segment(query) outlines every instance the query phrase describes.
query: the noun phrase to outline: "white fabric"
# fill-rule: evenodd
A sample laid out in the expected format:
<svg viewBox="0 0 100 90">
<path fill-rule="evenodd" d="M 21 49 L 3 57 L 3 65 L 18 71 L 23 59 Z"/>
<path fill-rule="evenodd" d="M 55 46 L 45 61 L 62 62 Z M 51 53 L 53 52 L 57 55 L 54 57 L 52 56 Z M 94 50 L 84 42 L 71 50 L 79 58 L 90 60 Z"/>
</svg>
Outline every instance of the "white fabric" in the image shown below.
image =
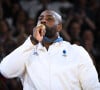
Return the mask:
<svg viewBox="0 0 100 90">
<path fill-rule="evenodd" d="M 76 45 L 72 45 L 69 43 L 64 41 L 57 43 L 52 44 L 47 51 L 46 48 L 41 45 L 42 44 L 34 45 L 32 44 L 29 37 L 24 44 L 19 47 L 6 57 L 3 60 L 0 65 L 0 71 L 4 76 L 8 78 L 19 77 L 21 78 L 23 86 L 23 90 L 100 90 L 100 85 L 98 81 L 98 78 L 96 70 L 93 64 L 91 59 L 86 51 L 81 47 Z M 65 52 L 67 53 L 63 53 L 63 50 L 67 51 Z M 37 53 L 37 54 L 35 53 L 36 51 Z"/>
</svg>

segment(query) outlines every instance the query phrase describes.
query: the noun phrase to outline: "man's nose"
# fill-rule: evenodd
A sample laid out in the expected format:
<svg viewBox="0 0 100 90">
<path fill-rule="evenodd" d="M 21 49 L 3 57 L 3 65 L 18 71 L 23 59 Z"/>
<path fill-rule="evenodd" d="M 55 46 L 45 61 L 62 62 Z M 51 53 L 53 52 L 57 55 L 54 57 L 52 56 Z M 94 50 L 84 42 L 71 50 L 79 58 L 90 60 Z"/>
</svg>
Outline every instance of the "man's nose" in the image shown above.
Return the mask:
<svg viewBox="0 0 100 90">
<path fill-rule="evenodd" d="M 41 22 L 41 24 L 46 24 L 46 20 L 44 19 L 42 19 Z"/>
</svg>

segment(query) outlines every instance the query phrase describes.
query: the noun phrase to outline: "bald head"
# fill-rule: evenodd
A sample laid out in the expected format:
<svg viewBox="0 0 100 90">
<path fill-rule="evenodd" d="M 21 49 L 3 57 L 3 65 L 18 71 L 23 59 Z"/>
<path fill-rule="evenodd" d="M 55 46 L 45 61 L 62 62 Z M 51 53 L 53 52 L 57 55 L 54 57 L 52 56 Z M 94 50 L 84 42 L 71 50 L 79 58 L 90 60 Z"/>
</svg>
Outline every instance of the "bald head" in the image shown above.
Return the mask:
<svg viewBox="0 0 100 90">
<path fill-rule="evenodd" d="M 46 10 L 42 12 L 41 15 L 45 13 L 49 14 L 47 15 L 52 15 L 58 23 L 59 24 L 60 23 L 61 24 L 62 23 L 62 19 L 61 15 L 56 12 L 52 10 Z"/>
</svg>

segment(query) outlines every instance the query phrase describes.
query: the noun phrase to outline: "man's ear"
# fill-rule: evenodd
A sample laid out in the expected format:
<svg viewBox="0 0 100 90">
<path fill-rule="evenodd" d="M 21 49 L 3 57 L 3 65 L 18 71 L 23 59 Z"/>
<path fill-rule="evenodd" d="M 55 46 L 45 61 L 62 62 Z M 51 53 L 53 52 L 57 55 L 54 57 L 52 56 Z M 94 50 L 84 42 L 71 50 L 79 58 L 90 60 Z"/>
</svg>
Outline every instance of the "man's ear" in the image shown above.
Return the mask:
<svg viewBox="0 0 100 90">
<path fill-rule="evenodd" d="M 59 33 L 62 29 L 62 24 L 58 24 L 57 26 L 57 30 Z"/>
</svg>

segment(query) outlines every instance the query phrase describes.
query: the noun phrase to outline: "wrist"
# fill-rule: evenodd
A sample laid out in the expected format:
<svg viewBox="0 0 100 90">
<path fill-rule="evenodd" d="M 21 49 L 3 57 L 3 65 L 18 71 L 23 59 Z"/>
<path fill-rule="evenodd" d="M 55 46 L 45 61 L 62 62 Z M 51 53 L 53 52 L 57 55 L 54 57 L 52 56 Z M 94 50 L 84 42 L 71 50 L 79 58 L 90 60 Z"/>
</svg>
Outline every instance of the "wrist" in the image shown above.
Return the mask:
<svg viewBox="0 0 100 90">
<path fill-rule="evenodd" d="M 32 36 L 31 35 L 30 39 L 33 45 L 34 43 L 34 45 L 38 44 L 39 41 L 37 40 Z"/>
</svg>

